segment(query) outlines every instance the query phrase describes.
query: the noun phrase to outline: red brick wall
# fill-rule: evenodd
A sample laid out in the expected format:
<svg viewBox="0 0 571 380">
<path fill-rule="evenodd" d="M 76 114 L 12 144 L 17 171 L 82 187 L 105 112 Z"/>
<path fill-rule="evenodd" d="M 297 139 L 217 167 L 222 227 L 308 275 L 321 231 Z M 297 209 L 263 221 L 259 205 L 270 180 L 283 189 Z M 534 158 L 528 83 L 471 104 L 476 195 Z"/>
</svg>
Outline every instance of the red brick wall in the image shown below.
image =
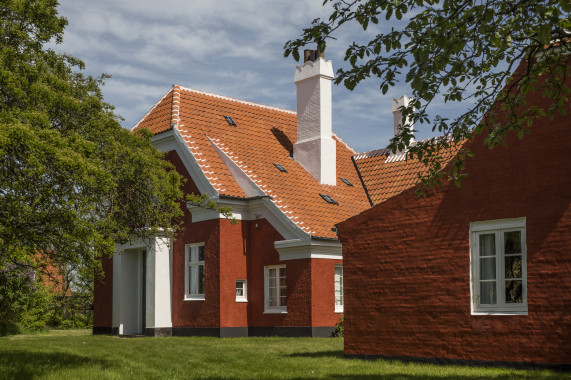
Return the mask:
<svg viewBox="0 0 571 380">
<path fill-rule="evenodd" d="M 335 264 L 342 264 L 342 260 L 320 259 L 313 259 L 311 263 L 312 291 L 312 301 L 311 305 L 312 315 L 312 326 L 333 326 L 339 322 L 340 313 L 335 313 L 334 282 Z"/>
<path fill-rule="evenodd" d="M 293 260 L 280 262 L 278 253 L 274 247 L 274 242 L 284 238 L 264 219 L 249 221 L 248 237 L 248 291 L 249 308 L 248 315 L 249 325 L 257 327 L 270 326 L 311 326 L 311 275 L 309 260 Z M 285 264 L 287 273 L 286 282 L 288 301 L 287 314 L 264 314 L 264 267 L 272 265 L 282 265 Z"/>
<path fill-rule="evenodd" d="M 177 234 L 173 247 L 173 268 L 172 319 L 173 327 L 220 327 L 220 220 L 212 220 L 193 223 L 191 214 L 183 204 L 183 230 Z M 185 301 L 185 245 L 194 243 L 205 243 L 205 301 Z M 166 158 L 173 164 L 178 172 L 186 178 L 186 182 L 183 188 L 184 194 L 201 194 L 188 174 L 184 165 L 175 151 L 168 153 Z"/>
<path fill-rule="evenodd" d="M 220 244 L 220 260 L 221 264 L 220 269 L 220 327 L 248 327 L 247 310 L 248 304 L 243 302 L 236 302 L 236 280 L 241 279 L 248 279 L 247 275 L 246 236 L 244 232 L 248 230 L 245 226 L 246 222 L 233 225 L 226 219 L 221 219 L 220 222 L 221 239 Z"/>
<path fill-rule="evenodd" d="M 467 162 L 466 169 L 469 175 L 460 188 L 449 184 L 424 199 L 416 197 L 412 189 L 338 225 L 344 251 L 345 309 L 345 354 L 351 354 L 567 364 L 571 363 L 571 180 L 571 130 L 568 118 L 557 114 L 553 120 L 545 119 L 533 126 L 531 134 L 520 140 L 511 136 L 507 141 L 508 147 L 499 147 L 490 151 L 483 146 L 483 136 L 477 137 L 471 147 L 477 157 Z M 526 216 L 528 315 L 497 316 L 471 315 L 470 302 L 469 222 Z M 537 97 L 533 101 L 544 101 Z"/>
</svg>

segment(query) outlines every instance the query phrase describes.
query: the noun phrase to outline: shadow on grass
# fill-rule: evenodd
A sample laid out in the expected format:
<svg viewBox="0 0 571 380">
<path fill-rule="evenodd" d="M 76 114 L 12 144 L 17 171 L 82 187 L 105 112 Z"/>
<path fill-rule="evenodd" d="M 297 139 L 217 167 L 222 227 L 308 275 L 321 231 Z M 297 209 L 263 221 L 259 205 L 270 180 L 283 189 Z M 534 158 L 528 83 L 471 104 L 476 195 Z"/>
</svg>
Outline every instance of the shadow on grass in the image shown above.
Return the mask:
<svg viewBox="0 0 571 380">
<path fill-rule="evenodd" d="M 12 351 L 3 351 L 0 355 L 0 378 L 15 379 L 27 379 L 40 377 L 48 375 L 52 372 L 69 369 L 74 369 L 89 366 L 97 366 L 102 369 L 109 368 L 112 364 L 112 362 L 73 354 L 57 352 L 52 353 L 46 352 L 31 352 L 24 350 L 14 350 Z"/>
</svg>

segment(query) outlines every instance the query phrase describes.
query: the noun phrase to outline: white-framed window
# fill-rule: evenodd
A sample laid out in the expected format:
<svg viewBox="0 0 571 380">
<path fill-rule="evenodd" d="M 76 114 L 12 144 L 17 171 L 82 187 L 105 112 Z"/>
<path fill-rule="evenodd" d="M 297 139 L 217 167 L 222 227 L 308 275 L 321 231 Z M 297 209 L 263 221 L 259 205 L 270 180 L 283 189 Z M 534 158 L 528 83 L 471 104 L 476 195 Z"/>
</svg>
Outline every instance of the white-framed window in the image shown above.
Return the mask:
<svg viewBox="0 0 571 380">
<path fill-rule="evenodd" d="M 185 250 L 185 300 L 204 300 L 205 288 L 205 252 L 204 243 L 198 243 L 196 244 L 192 244 L 186 245 Z"/>
<path fill-rule="evenodd" d="M 265 289 L 264 293 L 265 303 L 265 313 L 287 313 L 287 299 L 286 276 L 286 265 L 280 265 L 278 266 L 271 266 L 265 267 Z"/>
<path fill-rule="evenodd" d="M 526 218 L 517 218 L 470 223 L 471 241 L 472 310 L 473 314 L 527 314 L 526 229 Z"/>
<path fill-rule="evenodd" d="M 342 313 L 344 308 L 343 282 L 343 265 L 335 265 L 334 280 L 334 286 L 335 308 L 335 313 Z"/>
<path fill-rule="evenodd" d="M 236 280 L 236 302 L 247 302 L 247 281 L 245 280 Z"/>
</svg>

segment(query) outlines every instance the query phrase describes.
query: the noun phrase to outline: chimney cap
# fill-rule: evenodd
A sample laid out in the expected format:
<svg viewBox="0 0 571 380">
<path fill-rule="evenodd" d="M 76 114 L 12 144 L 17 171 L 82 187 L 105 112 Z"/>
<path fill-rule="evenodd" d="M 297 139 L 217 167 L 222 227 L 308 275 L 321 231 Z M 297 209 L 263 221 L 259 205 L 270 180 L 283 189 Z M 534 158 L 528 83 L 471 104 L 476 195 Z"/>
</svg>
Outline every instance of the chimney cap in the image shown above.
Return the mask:
<svg viewBox="0 0 571 380">
<path fill-rule="evenodd" d="M 315 50 L 308 49 L 304 50 L 304 63 L 308 61 L 310 61 L 315 62 L 317 59 L 322 58 L 324 59 L 324 52 L 323 52 L 316 50 Z"/>
</svg>

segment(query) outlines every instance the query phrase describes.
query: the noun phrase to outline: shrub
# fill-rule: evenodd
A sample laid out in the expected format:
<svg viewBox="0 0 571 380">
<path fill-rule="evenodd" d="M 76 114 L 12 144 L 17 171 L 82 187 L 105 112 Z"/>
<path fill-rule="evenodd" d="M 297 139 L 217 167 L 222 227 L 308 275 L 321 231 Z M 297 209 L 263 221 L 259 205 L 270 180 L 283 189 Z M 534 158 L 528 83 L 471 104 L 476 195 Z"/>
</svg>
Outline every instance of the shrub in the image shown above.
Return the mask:
<svg viewBox="0 0 571 380">
<path fill-rule="evenodd" d="M 341 315 L 339 319 L 339 322 L 336 324 L 334 332 L 334 336 L 339 337 L 343 337 L 344 335 L 344 315 Z"/>
</svg>

